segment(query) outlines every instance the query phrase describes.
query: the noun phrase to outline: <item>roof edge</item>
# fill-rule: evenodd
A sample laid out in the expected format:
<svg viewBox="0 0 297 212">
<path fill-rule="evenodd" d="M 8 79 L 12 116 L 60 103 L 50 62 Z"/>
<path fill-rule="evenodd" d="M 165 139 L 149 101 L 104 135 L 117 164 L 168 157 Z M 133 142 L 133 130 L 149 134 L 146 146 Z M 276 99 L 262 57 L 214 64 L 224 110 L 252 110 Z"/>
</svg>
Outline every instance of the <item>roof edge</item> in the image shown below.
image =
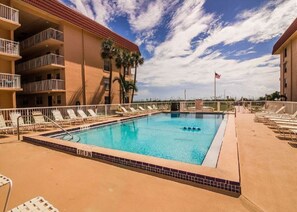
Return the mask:
<svg viewBox="0 0 297 212">
<path fill-rule="evenodd" d="M 277 52 L 286 41 L 297 31 L 297 17 L 293 22 L 282 35 L 279 39 L 275 44 L 273 47 L 272 54 L 276 54 Z"/>
<path fill-rule="evenodd" d="M 72 24 L 76 25 L 76 26 L 85 30 L 99 37 L 103 38 L 109 38 L 113 40 L 115 44 L 119 46 L 127 49 L 131 51 L 135 51 L 140 52 L 138 45 L 132 42 L 120 35 L 116 33 L 104 26 L 84 15 L 80 13 L 65 5 L 57 0 L 22 0 L 23 2 L 28 4 L 63 20 Z"/>
</svg>

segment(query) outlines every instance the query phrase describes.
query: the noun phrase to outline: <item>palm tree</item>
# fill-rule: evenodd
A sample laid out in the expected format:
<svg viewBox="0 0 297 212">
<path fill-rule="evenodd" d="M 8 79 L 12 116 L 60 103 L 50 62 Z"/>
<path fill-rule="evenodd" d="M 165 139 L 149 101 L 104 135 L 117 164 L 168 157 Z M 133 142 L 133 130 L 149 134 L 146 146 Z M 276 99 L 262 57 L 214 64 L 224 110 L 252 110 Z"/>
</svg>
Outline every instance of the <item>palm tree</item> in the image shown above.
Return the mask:
<svg viewBox="0 0 297 212">
<path fill-rule="evenodd" d="M 109 67 L 110 76 L 109 77 L 109 93 L 108 98 L 109 96 L 109 104 L 111 103 L 111 99 L 112 79 L 112 60 L 115 55 L 117 51 L 114 45 L 114 42 L 110 39 L 105 39 L 102 43 L 101 57 L 105 60 L 106 59 L 108 59 Z"/>
<path fill-rule="evenodd" d="M 120 85 L 122 94 L 121 93 L 122 98 L 121 102 L 123 103 L 127 103 L 125 101 L 128 93 L 130 89 L 131 90 L 136 90 L 137 92 L 137 87 L 135 85 L 132 81 L 127 81 L 125 80 L 123 75 L 121 73 L 119 77 L 115 77 L 113 81 L 113 82 L 118 81 Z"/>
<path fill-rule="evenodd" d="M 132 63 L 135 69 L 134 78 L 134 88 L 136 88 L 136 82 L 137 70 L 138 66 L 143 64 L 144 63 L 144 59 L 139 52 L 134 52 L 133 51 L 132 56 L 133 60 L 132 58 L 133 63 Z M 133 89 L 132 92 L 131 103 L 133 103 L 134 95 L 134 91 L 138 91 L 135 89 Z"/>
</svg>

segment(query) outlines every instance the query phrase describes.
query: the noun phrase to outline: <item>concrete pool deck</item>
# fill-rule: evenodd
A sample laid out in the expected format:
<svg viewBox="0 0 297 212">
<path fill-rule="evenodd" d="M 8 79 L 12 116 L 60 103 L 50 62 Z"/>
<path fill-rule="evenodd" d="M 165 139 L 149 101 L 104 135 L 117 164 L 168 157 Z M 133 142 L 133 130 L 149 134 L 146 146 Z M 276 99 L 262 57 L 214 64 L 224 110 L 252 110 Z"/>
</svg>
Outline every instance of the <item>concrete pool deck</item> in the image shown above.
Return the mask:
<svg viewBox="0 0 297 212">
<path fill-rule="evenodd" d="M 36 196 L 41 195 L 62 211 L 197 211 L 201 209 L 205 211 L 296 211 L 297 207 L 297 148 L 285 141 L 275 138 L 276 134 L 264 125 L 253 121 L 253 114 L 243 113 L 245 114 L 237 114 L 236 127 L 239 151 L 240 173 L 241 178 L 242 194 L 239 198 L 232 197 L 204 189 L 135 171 L 104 163 L 74 156 L 16 140 L 15 135 L 0 140 L 0 173 L 9 177 L 14 181 L 12 193 L 8 208 L 11 208 Z M 3 203 L 5 188 L 0 188 L 0 205 Z"/>
</svg>

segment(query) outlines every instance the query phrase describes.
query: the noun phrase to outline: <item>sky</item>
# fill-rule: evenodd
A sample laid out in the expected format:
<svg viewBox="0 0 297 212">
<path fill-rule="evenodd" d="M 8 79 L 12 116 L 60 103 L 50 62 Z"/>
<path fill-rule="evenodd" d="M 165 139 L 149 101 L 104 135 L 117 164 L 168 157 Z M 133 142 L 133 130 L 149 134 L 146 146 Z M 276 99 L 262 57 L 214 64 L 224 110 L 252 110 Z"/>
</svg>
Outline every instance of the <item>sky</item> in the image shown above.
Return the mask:
<svg viewBox="0 0 297 212">
<path fill-rule="evenodd" d="M 208 99 L 214 97 L 214 72 L 220 74 L 221 78 L 216 80 L 216 98 L 232 97 L 238 99 L 242 97 L 255 98 L 279 91 L 279 55 L 272 55 L 272 47 L 297 16 L 297 0 L 152 0 L 59 0 L 64 4 L 74 9 L 105 26 L 138 45 L 145 60 L 144 64 L 138 68 L 137 77 L 138 92 L 135 100 L 180 99 L 192 99 L 199 98 Z"/>
</svg>

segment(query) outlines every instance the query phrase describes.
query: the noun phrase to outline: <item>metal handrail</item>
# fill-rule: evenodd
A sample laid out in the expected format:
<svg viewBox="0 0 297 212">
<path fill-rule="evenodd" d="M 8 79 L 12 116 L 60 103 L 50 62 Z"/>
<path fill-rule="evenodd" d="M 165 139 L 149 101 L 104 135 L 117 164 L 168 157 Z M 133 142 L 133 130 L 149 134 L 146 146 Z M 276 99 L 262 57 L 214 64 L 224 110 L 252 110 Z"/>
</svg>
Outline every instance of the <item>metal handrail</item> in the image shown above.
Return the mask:
<svg viewBox="0 0 297 212">
<path fill-rule="evenodd" d="M 57 123 L 56 122 L 45 115 L 42 114 L 43 118 L 44 117 L 59 128 L 63 131 L 72 138 L 69 140 L 71 140 L 75 137 L 70 133 Z M 22 116 L 23 115 L 17 117 L 17 130 L 18 140 L 20 140 L 20 135 L 19 126 L 20 128 L 19 123 L 19 119 L 22 117 L 32 117 L 32 115 L 28 115 Z M 79 139 L 77 142 L 81 141 L 80 140 L 80 138 L 78 135 Z"/>
</svg>

